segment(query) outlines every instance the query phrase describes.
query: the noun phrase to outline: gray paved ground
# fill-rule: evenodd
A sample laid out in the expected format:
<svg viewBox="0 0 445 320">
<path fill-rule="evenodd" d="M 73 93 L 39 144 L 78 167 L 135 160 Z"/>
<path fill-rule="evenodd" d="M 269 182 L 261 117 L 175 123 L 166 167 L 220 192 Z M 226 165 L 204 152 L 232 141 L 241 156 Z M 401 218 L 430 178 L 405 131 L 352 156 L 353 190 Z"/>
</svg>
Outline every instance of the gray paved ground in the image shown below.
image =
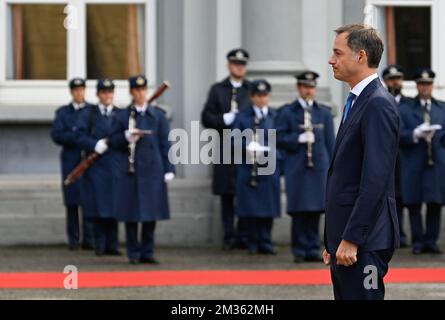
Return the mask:
<svg viewBox="0 0 445 320">
<path fill-rule="evenodd" d="M 72 264 L 77 266 L 80 271 L 118 271 L 167 270 L 258 269 L 262 270 L 273 269 L 286 270 L 324 268 L 321 264 L 306 263 L 297 265 L 292 262 L 288 248 L 284 247 L 279 248 L 279 255 L 272 257 L 260 256 L 250 257 L 244 251 L 226 252 L 213 248 L 189 249 L 158 248 L 158 257 L 162 262 L 161 266 L 153 267 L 144 265 L 134 266 L 128 265 L 125 257 L 114 257 L 98 258 L 90 252 L 81 251 L 77 252 L 69 252 L 63 247 L 56 247 L 6 247 L 0 248 L 0 272 L 52 271 L 61 272 L 66 265 Z M 331 286 L 184 286 L 182 287 L 163 287 L 96 289 L 62 290 L 0 290 L 0 299 L 332 299 Z M 393 284 L 387 285 L 387 299 L 445 299 L 445 284 Z M 412 256 L 408 250 L 399 250 L 390 267 L 440 267 L 445 268 L 445 255 L 439 256 Z"/>
</svg>

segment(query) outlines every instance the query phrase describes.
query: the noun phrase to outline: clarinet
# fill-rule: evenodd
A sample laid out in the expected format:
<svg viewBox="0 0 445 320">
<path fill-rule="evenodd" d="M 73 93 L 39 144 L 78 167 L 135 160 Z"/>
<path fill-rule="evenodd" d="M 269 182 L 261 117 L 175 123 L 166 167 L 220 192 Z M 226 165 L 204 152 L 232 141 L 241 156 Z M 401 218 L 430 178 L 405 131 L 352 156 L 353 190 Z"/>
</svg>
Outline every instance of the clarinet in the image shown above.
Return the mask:
<svg viewBox="0 0 445 320">
<path fill-rule="evenodd" d="M 433 153 L 432 144 L 433 134 L 428 134 L 425 139 L 427 144 L 428 166 L 433 166 L 435 163 L 433 159 Z M 427 109 L 426 105 L 423 113 L 424 121 L 429 127 L 431 124 L 431 117 Z"/>
<path fill-rule="evenodd" d="M 131 142 L 133 143 L 129 143 L 128 147 L 129 151 L 128 162 L 128 173 L 132 175 L 136 173 L 135 166 L 135 162 L 136 146 L 136 142 Z M 130 131 L 136 129 L 136 111 L 134 107 L 132 107 L 130 114 L 128 128 Z"/>
<path fill-rule="evenodd" d="M 312 122 L 312 117 L 310 112 L 307 107 L 304 110 L 304 128 L 306 132 L 309 132 L 314 133 Z M 307 166 L 308 168 L 312 168 L 314 167 L 313 156 L 313 143 L 308 141 L 307 144 Z"/>
<path fill-rule="evenodd" d="M 237 90 L 236 88 L 232 88 L 231 106 L 231 112 L 236 113 L 240 110 L 238 108 L 237 95 Z"/>
<path fill-rule="evenodd" d="M 256 151 L 252 151 L 252 164 L 250 180 L 250 186 L 254 188 L 257 186 L 258 166 L 258 164 L 256 160 Z M 259 141 L 258 134 L 258 130 L 260 127 L 260 119 L 256 116 L 255 117 L 254 135 L 254 142 L 258 142 Z"/>
</svg>

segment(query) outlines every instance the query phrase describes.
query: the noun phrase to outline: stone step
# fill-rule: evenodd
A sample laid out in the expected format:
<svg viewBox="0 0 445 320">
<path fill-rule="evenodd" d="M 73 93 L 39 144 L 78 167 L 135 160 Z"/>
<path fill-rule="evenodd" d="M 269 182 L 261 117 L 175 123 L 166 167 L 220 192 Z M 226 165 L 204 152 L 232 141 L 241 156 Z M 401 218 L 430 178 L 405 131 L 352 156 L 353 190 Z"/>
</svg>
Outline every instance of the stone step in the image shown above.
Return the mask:
<svg viewBox="0 0 445 320">
<path fill-rule="evenodd" d="M 66 242 L 65 225 L 65 214 L 60 187 L 60 177 L 56 175 L 0 175 L 0 245 L 41 244 L 61 244 Z M 166 246 L 215 246 L 221 243 L 222 233 L 219 197 L 211 195 L 211 181 L 202 179 L 177 179 L 169 184 L 169 194 L 172 220 L 159 222 L 156 233 L 158 245 Z M 279 244 L 290 244 L 290 235 L 291 221 L 289 217 L 284 211 L 286 198 L 282 192 L 282 218 L 275 220 L 273 232 L 274 241 Z M 441 242 L 444 243 L 445 221 L 443 221 Z M 123 226 L 121 226 L 120 239 L 124 240 Z M 409 226 L 406 220 L 406 230 Z M 322 231 L 323 221 L 320 226 Z"/>
</svg>

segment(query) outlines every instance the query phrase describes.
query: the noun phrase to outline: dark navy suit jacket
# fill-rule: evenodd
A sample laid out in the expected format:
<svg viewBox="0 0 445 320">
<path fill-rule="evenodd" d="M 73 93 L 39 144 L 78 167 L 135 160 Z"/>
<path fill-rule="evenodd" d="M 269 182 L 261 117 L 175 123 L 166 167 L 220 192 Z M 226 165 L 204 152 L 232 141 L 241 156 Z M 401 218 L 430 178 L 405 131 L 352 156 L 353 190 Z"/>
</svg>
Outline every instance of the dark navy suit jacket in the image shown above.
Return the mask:
<svg viewBox="0 0 445 320">
<path fill-rule="evenodd" d="M 326 206 L 325 244 L 329 253 L 335 254 L 341 241 L 345 240 L 358 245 L 360 251 L 371 251 L 391 249 L 399 246 L 399 230 L 396 210 L 394 178 L 399 136 L 399 119 L 398 110 L 395 100 L 382 85 L 379 79 L 375 79 L 365 88 L 355 102 L 345 123 L 341 125 L 337 137 L 332 161 L 328 172 Z"/>
</svg>

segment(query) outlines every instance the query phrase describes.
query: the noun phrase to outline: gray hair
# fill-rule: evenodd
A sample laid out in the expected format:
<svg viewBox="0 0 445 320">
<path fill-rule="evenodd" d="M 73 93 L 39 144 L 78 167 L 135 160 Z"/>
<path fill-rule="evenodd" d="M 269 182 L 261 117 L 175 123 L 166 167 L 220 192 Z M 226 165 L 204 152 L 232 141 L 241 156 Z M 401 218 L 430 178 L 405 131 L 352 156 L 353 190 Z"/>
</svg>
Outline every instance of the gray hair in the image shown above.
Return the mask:
<svg viewBox="0 0 445 320">
<path fill-rule="evenodd" d="M 368 67 L 372 68 L 376 68 L 379 66 L 384 49 L 384 44 L 377 31 L 377 30 L 369 26 L 362 24 L 350 24 L 337 28 L 335 31 L 338 35 L 344 33 L 348 33 L 347 37 L 348 45 L 352 51 L 356 53 L 363 49 L 367 54 L 368 58 Z"/>
</svg>

